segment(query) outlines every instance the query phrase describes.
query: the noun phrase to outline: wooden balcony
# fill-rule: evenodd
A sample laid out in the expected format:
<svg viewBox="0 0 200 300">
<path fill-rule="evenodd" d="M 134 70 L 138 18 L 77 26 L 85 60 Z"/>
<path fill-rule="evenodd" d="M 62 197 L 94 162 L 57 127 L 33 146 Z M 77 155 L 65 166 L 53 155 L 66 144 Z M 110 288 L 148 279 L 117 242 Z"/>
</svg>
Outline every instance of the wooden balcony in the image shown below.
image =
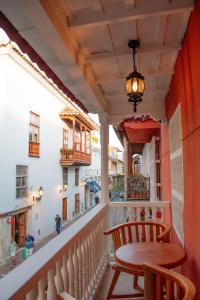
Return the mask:
<svg viewBox="0 0 200 300">
<path fill-rule="evenodd" d="M 60 151 L 61 155 L 60 164 L 63 166 L 89 166 L 91 163 L 91 154 L 87 154 L 87 153 L 76 150 L 70 149 L 63 149 L 63 147 Z"/>
<path fill-rule="evenodd" d="M 29 156 L 36 157 L 40 157 L 40 144 L 35 142 L 29 142 Z"/>
<path fill-rule="evenodd" d="M 32 256 L 0 280 L 0 295 L 1 300 L 20 300 L 25 299 L 29 300 L 44 299 L 49 299 L 53 300 L 62 299 L 71 299 L 69 295 L 78 300 L 89 299 L 104 300 L 107 291 L 99 288 L 108 266 L 109 259 L 109 253 L 113 251 L 109 245 L 108 238 L 103 235 L 104 231 L 109 227 L 126 221 L 128 215 L 131 220 L 140 220 L 140 208 L 145 207 L 145 220 L 157 220 L 157 210 L 161 211 L 160 222 L 162 221 L 165 211 L 168 212 L 170 208 L 170 202 L 157 202 L 111 202 L 107 205 L 103 204 L 99 204 L 56 237 L 49 242 Z M 149 208 L 153 212 L 149 215 Z M 124 288 L 123 283 L 120 287 Z M 108 285 L 104 288 L 108 289 Z"/>
</svg>

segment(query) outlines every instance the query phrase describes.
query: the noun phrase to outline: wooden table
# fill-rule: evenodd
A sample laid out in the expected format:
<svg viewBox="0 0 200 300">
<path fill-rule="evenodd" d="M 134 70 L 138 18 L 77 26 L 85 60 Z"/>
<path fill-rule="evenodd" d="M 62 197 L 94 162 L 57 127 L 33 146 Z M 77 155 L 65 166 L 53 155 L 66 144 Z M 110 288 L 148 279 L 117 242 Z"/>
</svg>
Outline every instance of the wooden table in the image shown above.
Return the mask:
<svg viewBox="0 0 200 300">
<path fill-rule="evenodd" d="M 145 242 L 140 243 L 133 243 L 127 244 L 119 248 L 118 249 L 115 254 L 115 258 L 117 263 L 126 268 L 141 271 L 143 271 L 143 264 L 146 262 L 156 264 L 163 267 L 170 269 L 178 266 L 182 264 L 186 258 L 186 254 L 184 249 L 176 245 L 167 243 Z M 151 274 L 145 274 L 145 291 L 148 291 L 146 295 L 145 294 L 145 299 L 155 299 L 155 292 L 153 287 L 155 283 L 154 278 Z"/>
<path fill-rule="evenodd" d="M 115 254 L 116 262 L 125 267 L 136 270 L 143 270 L 142 265 L 146 262 L 152 263 L 164 267 L 169 268 L 173 268 L 178 266 L 183 263 L 186 258 L 186 254 L 184 249 L 176 245 L 167 243 L 145 242 L 139 243 L 133 243 L 127 244 L 121 247 L 117 250 Z"/>
</svg>

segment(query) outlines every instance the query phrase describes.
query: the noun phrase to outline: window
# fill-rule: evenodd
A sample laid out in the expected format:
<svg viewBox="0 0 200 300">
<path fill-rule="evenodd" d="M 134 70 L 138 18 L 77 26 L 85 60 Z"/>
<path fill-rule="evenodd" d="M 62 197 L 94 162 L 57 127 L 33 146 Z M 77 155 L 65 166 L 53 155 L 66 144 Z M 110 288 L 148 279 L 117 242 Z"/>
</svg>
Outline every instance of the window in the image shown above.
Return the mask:
<svg viewBox="0 0 200 300">
<path fill-rule="evenodd" d="M 79 169 L 77 168 L 75 168 L 75 186 L 78 186 L 79 184 Z"/>
<path fill-rule="evenodd" d="M 68 185 L 68 168 L 63 168 L 63 187 L 66 185 Z"/>
<path fill-rule="evenodd" d="M 90 154 L 90 134 L 87 130 L 86 132 L 86 153 L 89 154 Z"/>
<path fill-rule="evenodd" d="M 81 147 L 80 140 L 80 130 L 77 128 L 76 127 L 75 134 L 75 150 L 80 151 L 80 145 Z"/>
<path fill-rule="evenodd" d="M 28 168 L 27 166 L 17 165 L 16 168 L 16 198 L 24 198 L 28 196 Z"/>
<path fill-rule="evenodd" d="M 32 112 L 30 112 L 29 129 L 29 154 L 30 156 L 34 156 L 39 157 L 39 151 L 40 133 L 40 119 L 39 115 L 36 114 Z"/>
<path fill-rule="evenodd" d="M 82 152 L 85 152 L 85 127 L 82 127 Z"/>
<path fill-rule="evenodd" d="M 29 142 L 39 143 L 39 127 L 40 129 L 39 125 L 40 119 L 39 115 L 36 114 L 32 112 L 30 112 L 30 116 L 29 133 Z"/>
<path fill-rule="evenodd" d="M 80 212 L 80 195 L 79 194 L 75 194 L 75 214 L 81 213 Z"/>
<path fill-rule="evenodd" d="M 63 148 L 67 149 L 68 147 L 68 130 L 64 129 L 63 130 Z"/>
<path fill-rule="evenodd" d="M 62 218 L 64 220 L 62 221 L 67 220 L 67 198 L 63 198 L 62 213 Z"/>
<path fill-rule="evenodd" d="M 117 172 L 117 162 L 111 162 L 111 169 L 116 172 Z"/>
</svg>

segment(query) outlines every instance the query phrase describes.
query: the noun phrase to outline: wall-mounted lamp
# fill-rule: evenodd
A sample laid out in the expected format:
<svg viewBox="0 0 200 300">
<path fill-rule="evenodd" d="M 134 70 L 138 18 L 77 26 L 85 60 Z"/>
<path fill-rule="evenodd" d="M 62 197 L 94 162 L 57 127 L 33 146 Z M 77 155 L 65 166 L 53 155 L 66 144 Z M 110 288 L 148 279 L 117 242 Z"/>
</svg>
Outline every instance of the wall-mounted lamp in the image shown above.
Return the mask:
<svg viewBox="0 0 200 300">
<path fill-rule="evenodd" d="M 33 201 L 37 200 L 37 201 L 41 200 L 41 199 L 44 195 L 44 191 L 43 187 L 40 187 L 37 192 L 34 192 L 33 197 Z"/>
<path fill-rule="evenodd" d="M 66 192 L 68 188 L 68 185 L 66 184 L 61 187 L 60 188 L 59 190 L 61 192 L 59 193 Z"/>
</svg>

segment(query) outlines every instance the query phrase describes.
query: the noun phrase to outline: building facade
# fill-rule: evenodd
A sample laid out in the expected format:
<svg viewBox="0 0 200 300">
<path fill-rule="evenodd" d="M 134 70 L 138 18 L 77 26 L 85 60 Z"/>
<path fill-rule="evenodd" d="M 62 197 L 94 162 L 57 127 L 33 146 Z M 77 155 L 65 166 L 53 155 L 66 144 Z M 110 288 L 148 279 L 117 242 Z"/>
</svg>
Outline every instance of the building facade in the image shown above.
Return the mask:
<svg viewBox="0 0 200 300">
<path fill-rule="evenodd" d="M 93 127 L 91 119 L 85 114 L 65 96 L 27 56 L 23 54 L 15 44 L 10 43 L 0 47 L 1 88 L 0 95 L 0 120 L 1 152 L 0 161 L 1 165 L 0 174 L 0 189 L 1 193 L 0 210 L 0 263 L 7 257 L 10 240 L 15 239 L 19 246 L 24 246 L 24 238 L 27 233 L 31 233 L 37 242 L 55 230 L 55 215 L 59 214 L 65 223 L 85 211 L 85 186 L 83 181 L 85 176 L 84 166 L 89 166 L 91 162 L 91 131 Z"/>
<path fill-rule="evenodd" d="M 86 209 L 94 205 L 99 201 L 101 194 L 101 155 L 100 134 L 100 129 L 98 124 L 95 124 L 95 130 L 92 131 L 91 142 L 91 163 L 89 166 L 85 166 L 84 169 L 85 194 L 85 207 Z"/>
</svg>

